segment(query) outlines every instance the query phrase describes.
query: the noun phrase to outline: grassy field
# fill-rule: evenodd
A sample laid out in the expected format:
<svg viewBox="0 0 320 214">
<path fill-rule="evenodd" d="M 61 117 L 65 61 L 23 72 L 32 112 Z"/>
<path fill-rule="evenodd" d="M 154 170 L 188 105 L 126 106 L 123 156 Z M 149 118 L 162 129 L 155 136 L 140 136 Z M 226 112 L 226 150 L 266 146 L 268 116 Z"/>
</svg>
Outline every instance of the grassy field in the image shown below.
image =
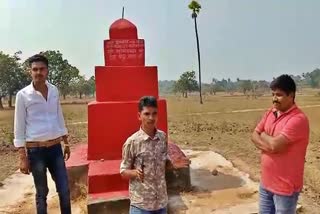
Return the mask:
<svg viewBox="0 0 320 214">
<path fill-rule="evenodd" d="M 271 106 L 270 96 L 264 96 L 257 99 L 248 99 L 243 96 L 229 96 L 222 94 L 215 96 L 204 96 L 204 105 L 200 105 L 197 96 L 192 96 L 186 99 L 181 97 L 171 96 L 167 96 L 168 107 L 169 133 L 171 140 L 178 144 L 183 148 L 190 148 L 202 150 L 212 150 L 220 153 L 230 160 L 239 168 L 244 171 L 248 172 L 253 179 L 259 180 L 259 163 L 260 165 L 259 153 L 252 144 L 249 139 L 252 131 L 262 115 L 264 110 Z M 305 174 L 305 186 L 302 201 L 311 209 L 312 206 L 317 206 L 312 209 L 320 208 L 316 205 L 320 203 L 320 155 L 319 151 L 320 145 L 320 96 L 315 96 L 314 90 L 306 95 L 298 95 L 297 100 L 297 104 L 302 107 L 309 118 L 311 127 L 311 140 L 308 149 Z M 4 164 L 0 164 L 0 181 L 17 169 L 16 155 L 11 146 L 12 138 L 13 110 L 0 111 L 0 144 L 2 141 L 0 161 Z M 73 124 L 79 122 L 87 121 L 87 104 L 64 104 L 63 109 L 67 126 L 71 135 L 71 143 L 86 142 L 86 124 Z"/>
</svg>

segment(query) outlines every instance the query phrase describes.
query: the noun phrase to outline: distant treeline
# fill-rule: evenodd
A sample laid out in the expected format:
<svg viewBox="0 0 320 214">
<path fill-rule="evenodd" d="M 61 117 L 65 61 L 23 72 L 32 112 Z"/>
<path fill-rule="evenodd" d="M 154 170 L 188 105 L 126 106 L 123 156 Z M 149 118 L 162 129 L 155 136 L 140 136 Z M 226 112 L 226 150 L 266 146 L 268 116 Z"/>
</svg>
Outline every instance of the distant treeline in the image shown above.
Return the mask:
<svg viewBox="0 0 320 214">
<path fill-rule="evenodd" d="M 210 94 L 214 95 L 218 92 L 234 93 L 239 92 L 245 95 L 251 94 L 258 95 L 267 92 L 269 89 L 270 82 L 263 80 L 255 81 L 257 80 L 243 79 L 237 78 L 236 80 L 232 80 L 228 78 L 220 80 L 213 78 L 211 83 L 202 83 L 202 90 L 204 94 Z M 159 81 L 159 89 L 161 94 L 168 94 L 181 93 L 184 97 L 188 97 L 188 93 L 194 92 L 199 90 L 199 88 L 194 71 L 185 71 L 180 77 L 178 81 L 170 80 Z M 312 72 L 304 73 L 301 75 L 291 75 L 297 85 L 298 91 L 302 88 L 320 88 L 320 69 L 316 68 Z"/>
</svg>

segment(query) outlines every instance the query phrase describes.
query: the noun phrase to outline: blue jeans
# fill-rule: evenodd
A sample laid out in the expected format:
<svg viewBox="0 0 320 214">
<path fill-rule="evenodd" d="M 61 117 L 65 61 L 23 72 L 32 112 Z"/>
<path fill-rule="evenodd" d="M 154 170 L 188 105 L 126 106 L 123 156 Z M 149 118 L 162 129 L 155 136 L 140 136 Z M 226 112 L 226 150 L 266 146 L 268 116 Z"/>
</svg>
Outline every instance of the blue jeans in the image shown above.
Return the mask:
<svg viewBox="0 0 320 214">
<path fill-rule="evenodd" d="M 298 200 L 299 194 L 298 192 L 293 193 L 291 196 L 286 196 L 275 194 L 265 189 L 261 186 L 260 187 L 260 191 L 259 196 L 260 194 L 259 211 L 260 209 L 259 214 L 295 214 L 296 212 L 296 208 Z"/>
<path fill-rule="evenodd" d="M 163 208 L 159 210 L 151 211 L 144 210 L 136 207 L 134 206 L 130 206 L 130 210 L 129 214 L 167 214 L 167 208 Z"/>
<path fill-rule="evenodd" d="M 59 197 L 60 205 L 60 209 L 62 214 L 71 214 L 70 194 L 68 184 L 68 179 L 61 144 L 57 144 L 49 147 L 27 148 L 28 157 L 31 170 L 33 177 L 36 190 L 36 204 L 37 214 L 47 214 L 47 197 L 48 193 L 47 176 L 47 167 L 49 171 L 53 180 L 54 180 Z"/>
</svg>

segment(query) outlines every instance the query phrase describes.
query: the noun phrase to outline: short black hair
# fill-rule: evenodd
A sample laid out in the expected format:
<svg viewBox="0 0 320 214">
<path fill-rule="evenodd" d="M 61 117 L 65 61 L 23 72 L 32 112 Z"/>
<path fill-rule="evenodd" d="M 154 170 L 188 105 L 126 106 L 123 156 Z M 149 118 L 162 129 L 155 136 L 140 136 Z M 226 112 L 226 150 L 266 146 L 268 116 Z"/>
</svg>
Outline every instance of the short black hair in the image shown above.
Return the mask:
<svg viewBox="0 0 320 214">
<path fill-rule="evenodd" d="M 140 113 L 142 111 L 144 107 L 152 107 L 156 108 L 158 107 L 157 100 L 155 97 L 151 96 L 146 96 L 142 97 L 139 101 L 138 108 Z"/>
<path fill-rule="evenodd" d="M 296 93 L 296 85 L 294 81 L 291 76 L 290 76 L 286 74 L 282 75 L 273 80 L 270 85 L 270 88 L 273 90 L 279 89 L 283 91 L 288 95 L 291 93 Z"/>
<path fill-rule="evenodd" d="M 49 62 L 48 64 L 48 59 L 44 56 L 40 54 L 37 54 L 33 56 L 28 59 L 29 66 L 31 67 L 32 63 L 35 62 L 43 62 L 48 68 Z"/>
</svg>

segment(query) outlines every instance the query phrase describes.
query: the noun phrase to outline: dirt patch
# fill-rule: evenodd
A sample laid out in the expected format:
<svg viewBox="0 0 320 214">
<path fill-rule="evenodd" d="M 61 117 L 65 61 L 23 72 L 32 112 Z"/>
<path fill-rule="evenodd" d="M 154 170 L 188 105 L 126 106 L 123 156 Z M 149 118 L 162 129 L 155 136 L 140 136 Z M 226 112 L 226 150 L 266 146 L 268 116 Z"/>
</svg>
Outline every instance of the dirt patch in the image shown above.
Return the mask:
<svg viewBox="0 0 320 214">
<path fill-rule="evenodd" d="M 184 148 L 199 150 L 205 150 L 218 152 L 230 160 L 236 167 L 249 174 L 253 180 L 259 181 L 260 175 L 260 154 L 250 142 L 250 134 L 263 112 L 246 112 L 227 114 L 223 112 L 229 112 L 248 109 L 264 109 L 270 105 L 270 97 L 264 97 L 254 100 L 248 100 L 242 97 L 205 96 L 204 105 L 199 105 L 198 97 L 190 97 L 186 99 L 174 96 L 167 97 L 168 104 L 169 128 L 170 138 Z M 320 113 L 320 108 L 307 108 L 303 109 L 309 118 L 311 130 L 311 137 L 307 155 L 305 175 L 305 186 L 300 201 L 304 208 L 304 213 L 314 213 L 320 209 L 320 157 L 319 153 L 320 143 L 320 127 L 319 123 Z M 0 159 L 1 163 L 0 168 L 0 182 L 6 177 L 11 174 L 18 168 L 17 163 L 17 153 L 1 146 L 5 150 L 0 149 Z M 67 125 L 85 121 L 87 120 L 87 104 L 76 105 L 64 104 L 63 109 Z M 12 144 L 12 138 L 13 110 L 7 110 L 5 111 L 0 111 L 0 143 L 4 142 L 7 144 Z M 68 125 L 72 144 L 80 142 L 86 141 L 87 124 Z M 297 96 L 297 104 L 303 106 L 320 104 L 319 98 L 312 96 Z M 210 112 L 221 112 L 218 114 L 210 114 Z M 197 113 L 208 113 L 203 115 Z"/>
<path fill-rule="evenodd" d="M 15 149 L 10 146 L 4 145 L 0 145 L 0 173 L 0 185 L 1 187 L 1 182 L 10 175 L 18 169 L 18 154 Z"/>
<path fill-rule="evenodd" d="M 35 203 L 35 193 L 32 176 L 30 175 L 23 175 L 20 173 L 16 172 L 4 181 L 5 184 L 1 190 L 0 188 L 0 196 L 2 199 L 0 202 L 0 213 L 5 213 L 28 214 L 35 213 L 36 208 Z M 60 214 L 59 202 L 57 193 L 55 189 L 55 185 L 50 176 L 48 174 L 48 181 L 49 193 L 47 199 L 48 205 L 48 209 L 49 213 L 54 214 Z M 72 201 L 72 209 L 73 213 L 81 214 L 86 212 L 86 194 L 80 195 Z M 82 193 L 86 193 L 85 189 Z"/>
<path fill-rule="evenodd" d="M 260 152 L 251 144 L 250 139 L 251 133 L 262 113 L 255 112 L 249 113 L 240 113 L 232 115 L 228 114 L 207 115 L 203 115 L 184 117 L 170 117 L 169 126 L 170 136 L 173 142 L 177 143 L 183 148 L 191 148 L 199 150 L 209 150 L 217 152 L 229 159 L 238 168 L 248 173 L 253 180 L 259 181 L 260 177 Z M 319 142 L 319 133 L 317 129 L 313 128 L 310 144 L 308 150 L 305 174 L 305 187 L 299 201 L 303 206 L 303 213 L 316 213 L 315 210 L 320 210 L 320 171 Z M 318 127 L 312 119 L 317 115 L 320 117 L 319 109 L 308 109 L 306 112 L 314 117 L 309 117 L 311 122 L 311 127 Z"/>
</svg>

